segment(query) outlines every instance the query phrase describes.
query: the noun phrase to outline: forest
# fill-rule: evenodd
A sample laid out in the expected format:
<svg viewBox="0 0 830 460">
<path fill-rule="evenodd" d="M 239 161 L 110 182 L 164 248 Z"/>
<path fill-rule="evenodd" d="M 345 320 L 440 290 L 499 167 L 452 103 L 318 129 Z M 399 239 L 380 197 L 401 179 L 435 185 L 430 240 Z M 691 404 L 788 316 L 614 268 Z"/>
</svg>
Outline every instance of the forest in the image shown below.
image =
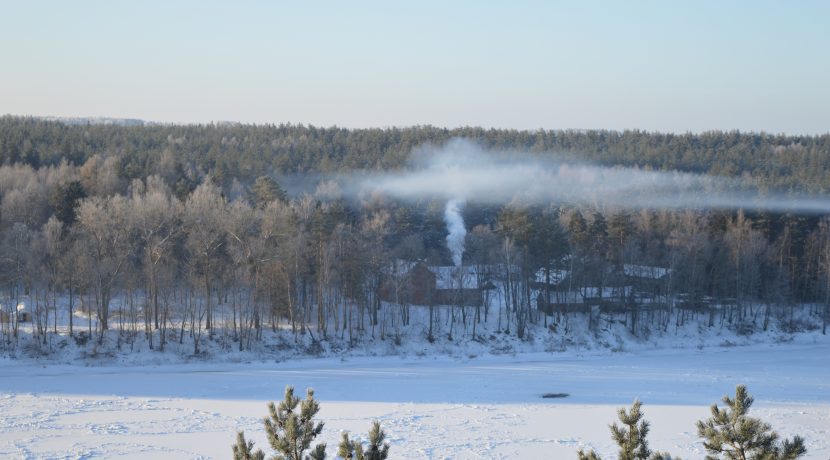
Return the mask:
<svg viewBox="0 0 830 460">
<path fill-rule="evenodd" d="M 33 118 L 7 116 L 0 118 L 0 314 L 3 348 L 16 346 L 23 312 L 13 307 L 26 300 L 33 336 L 44 341 L 52 333 L 103 341 L 108 330 L 162 349 L 169 340 L 191 340 L 197 354 L 202 343 L 220 334 L 241 350 L 250 348 L 269 331 L 285 330 L 319 340 L 335 336 L 353 343 L 367 337 L 396 338 L 410 325 L 412 302 L 403 294 L 390 299 L 383 292 L 406 283 L 399 267 L 420 262 L 432 267 L 452 266 L 442 202 L 430 199 L 402 201 L 380 196 L 349 198 L 327 188 L 325 177 L 344 173 L 407 170 L 410 153 L 421 145 L 441 145 L 455 138 L 471 139 L 486 148 L 543 154 L 551 152 L 600 165 L 637 167 L 644 170 L 688 172 L 753 181 L 759 188 L 820 195 L 830 187 L 830 136 L 794 136 L 733 132 L 666 134 L 637 131 L 524 131 L 420 126 L 408 128 L 364 129 L 321 128 L 301 125 L 252 125 L 70 124 Z M 462 324 L 476 340 L 476 323 L 498 321 L 499 329 L 523 339 L 529 324 L 545 324 L 552 332 L 566 330 L 569 318 L 585 314 L 594 328 L 602 315 L 617 315 L 634 336 L 694 319 L 709 325 L 745 331 L 768 328 L 773 320 L 789 330 L 826 329 L 830 299 L 830 219 L 823 215 L 736 209 L 618 209 L 580 204 L 478 203 L 472 198 L 461 211 L 467 228 L 462 266 L 473 267 L 478 287 L 490 286 L 481 305 L 429 305 L 429 339 L 439 332 L 438 323 Z M 68 319 L 68 325 L 58 324 L 58 315 Z"/>
</svg>

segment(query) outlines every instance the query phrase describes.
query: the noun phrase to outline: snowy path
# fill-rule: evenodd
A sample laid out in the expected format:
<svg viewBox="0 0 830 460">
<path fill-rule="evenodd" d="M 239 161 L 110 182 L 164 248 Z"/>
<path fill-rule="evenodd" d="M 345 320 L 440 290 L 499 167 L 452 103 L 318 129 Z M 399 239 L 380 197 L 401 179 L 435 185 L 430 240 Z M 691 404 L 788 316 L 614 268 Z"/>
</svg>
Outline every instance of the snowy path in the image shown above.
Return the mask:
<svg viewBox="0 0 830 460">
<path fill-rule="evenodd" d="M 372 418 L 380 419 L 393 444 L 393 458 L 574 458 L 577 447 L 594 447 L 610 457 L 614 450 L 607 430 L 617 407 L 628 405 L 636 396 L 643 400 L 646 416 L 652 423 L 651 445 L 690 459 L 704 456 L 695 433 L 694 421 L 708 416 L 708 405 L 745 382 L 757 400 L 754 414 L 770 422 L 782 434 L 800 433 L 808 439 L 809 458 L 830 459 L 830 346 L 824 344 L 658 351 L 582 356 L 571 353 L 488 357 L 462 361 L 447 358 L 411 360 L 397 358 L 323 359 L 274 364 L 192 364 L 184 366 L 120 367 L 43 366 L 0 360 L 0 457 L 228 458 L 236 429 L 242 429 L 262 447 L 266 446 L 259 419 L 266 414 L 265 402 L 280 398 L 285 384 L 314 388 L 322 406 L 321 415 L 326 422 L 325 437 L 332 455 L 341 429 L 363 434 Z M 570 394 L 569 398 L 550 400 L 539 397 L 547 392 Z"/>
</svg>

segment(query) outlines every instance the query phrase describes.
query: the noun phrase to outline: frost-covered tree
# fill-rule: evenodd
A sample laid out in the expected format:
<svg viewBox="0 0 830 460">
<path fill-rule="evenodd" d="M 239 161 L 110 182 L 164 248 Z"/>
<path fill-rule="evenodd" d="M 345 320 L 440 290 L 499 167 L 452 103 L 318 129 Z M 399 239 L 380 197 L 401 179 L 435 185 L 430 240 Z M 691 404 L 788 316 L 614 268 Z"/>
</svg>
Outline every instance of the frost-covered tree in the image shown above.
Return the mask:
<svg viewBox="0 0 830 460">
<path fill-rule="evenodd" d="M 134 181 L 130 201 L 131 211 L 134 217 L 141 258 L 143 263 L 145 283 L 149 304 L 153 308 L 147 308 L 145 314 L 146 333 L 152 349 L 153 346 L 151 324 L 159 331 L 159 344 L 163 350 L 165 342 L 165 334 L 168 316 L 167 302 L 160 301 L 164 288 L 172 288 L 173 280 L 172 272 L 176 269 L 173 255 L 176 245 L 176 241 L 182 231 L 181 216 L 183 212 L 183 206 L 158 176 L 149 176 L 146 185 L 139 180 Z"/>
<path fill-rule="evenodd" d="M 228 249 L 229 258 L 233 265 L 232 273 L 234 289 L 243 296 L 247 295 L 247 301 L 238 306 L 235 300 L 233 304 L 235 327 L 238 319 L 237 333 L 240 351 L 250 344 L 252 330 L 259 327 L 261 322 L 260 303 L 258 296 L 260 289 L 259 285 L 263 264 L 273 257 L 267 249 L 265 235 L 260 230 L 262 218 L 262 214 L 259 210 L 252 208 L 245 202 L 237 200 L 228 207 L 228 218 L 222 224 L 227 233 Z"/>
<path fill-rule="evenodd" d="M 792 440 L 786 439 L 780 443 L 778 434 L 767 423 L 747 415 L 754 399 L 747 391 L 746 386 L 738 384 L 734 399 L 727 396 L 722 397 L 727 407 L 723 409 L 718 408 L 717 403 L 711 406 L 712 415 L 709 419 L 697 422 L 698 435 L 704 439 L 704 445 L 708 453 L 706 460 L 726 459 L 731 460 L 795 460 L 806 453 L 803 437 L 795 436 Z"/>
<path fill-rule="evenodd" d="M 0 310 L 0 317 L 6 314 L 8 319 L 2 322 L 4 328 L 11 326 L 13 338 L 18 338 L 18 310 L 12 306 L 17 306 L 25 292 L 28 270 L 28 261 L 31 250 L 32 231 L 25 223 L 15 222 L 11 228 L 5 233 L 0 241 L 0 280 L 4 280 L 9 298 L 9 309 L 5 311 Z M 11 337 L 6 335 L 7 341 Z"/>
<path fill-rule="evenodd" d="M 132 234 L 134 217 L 129 209 L 127 199 L 119 194 L 109 198 L 93 197 L 83 201 L 78 210 L 78 222 L 82 230 L 86 249 L 91 262 L 90 283 L 93 287 L 98 305 L 97 315 L 100 333 L 99 341 L 103 340 L 103 332 L 108 329 L 110 302 L 116 289 L 116 282 L 125 270 L 131 255 L 136 251 Z"/>
<path fill-rule="evenodd" d="M 211 296 L 214 287 L 213 283 L 219 262 L 220 251 L 225 243 L 225 233 L 221 227 L 221 223 L 226 217 L 226 201 L 218 187 L 209 180 L 207 180 L 196 188 L 185 203 L 183 221 L 187 233 L 185 245 L 190 255 L 190 263 L 196 278 L 200 279 L 203 289 L 206 318 L 206 325 L 212 335 L 213 323 L 213 312 L 211 302 Z"/>
</svg>

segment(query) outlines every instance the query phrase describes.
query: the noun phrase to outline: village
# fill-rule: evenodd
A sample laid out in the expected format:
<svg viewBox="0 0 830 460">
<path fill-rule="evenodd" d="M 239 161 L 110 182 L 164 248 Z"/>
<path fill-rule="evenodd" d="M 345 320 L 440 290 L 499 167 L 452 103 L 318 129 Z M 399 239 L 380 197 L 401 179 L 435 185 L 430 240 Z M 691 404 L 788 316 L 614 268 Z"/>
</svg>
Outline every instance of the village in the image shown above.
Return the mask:
<svg viewBox="0 0 830 460">
<path fill-rule="evenodd" d="M 599 308 L 604 311 L 624 312 L 626 308 L 645 307 L 653 309 L 667 308 L 671 305 L 689 308 L 693 307 L 688 294 L 681 294 L 673 298 L 669 296 L 669 286 L 672 270 L 662 267 L 624 264 L 620 270 L 610 270 L 600 278 L 601 283 L 591 285 L 575 280 L 570 269 L 539 269 L 528 284 L 531 307 L 549 315 L 559 312 L 585 312 L 593 308 Z M 424 261 L 411 262 L 397 260 L 393 270 L 388 270 L 380 291 L 381 299 L 389 303 L 425 306 L 452 306 L 481 307 L 489 304 L 489 299 L 501 293 L 501 287 L 510 282 L 504 276 L 519 272 L 518 266 L 506 271 L 503 266 L 487 265 L 452 266 L 429 265 Z M 694 301 L 694 307 L 709 306 L 709 298 Z"/>
</svg>

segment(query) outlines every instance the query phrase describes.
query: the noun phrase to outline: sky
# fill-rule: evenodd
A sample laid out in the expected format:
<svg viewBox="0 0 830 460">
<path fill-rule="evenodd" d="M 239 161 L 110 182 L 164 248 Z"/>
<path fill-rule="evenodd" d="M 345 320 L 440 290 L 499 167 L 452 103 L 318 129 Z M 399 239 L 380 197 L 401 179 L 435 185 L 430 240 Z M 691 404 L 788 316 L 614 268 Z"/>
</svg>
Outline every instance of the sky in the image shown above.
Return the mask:
<svg viewBox="0 0 830 460">
<path fill-rule="evenodd" d="M 122 1 L 0 1 L 0 114 L 134 118 L 162 122 L 202 123 L 224 121 L 251 123 L 297 123 L 358 128 L 422 125 L 528 129 L 635 129 L 670 132 L 734 130 L 795 134 L 830 132 L 830 2 L 820 1 L 523 1 L 314 2 Z"/>
</svg>

